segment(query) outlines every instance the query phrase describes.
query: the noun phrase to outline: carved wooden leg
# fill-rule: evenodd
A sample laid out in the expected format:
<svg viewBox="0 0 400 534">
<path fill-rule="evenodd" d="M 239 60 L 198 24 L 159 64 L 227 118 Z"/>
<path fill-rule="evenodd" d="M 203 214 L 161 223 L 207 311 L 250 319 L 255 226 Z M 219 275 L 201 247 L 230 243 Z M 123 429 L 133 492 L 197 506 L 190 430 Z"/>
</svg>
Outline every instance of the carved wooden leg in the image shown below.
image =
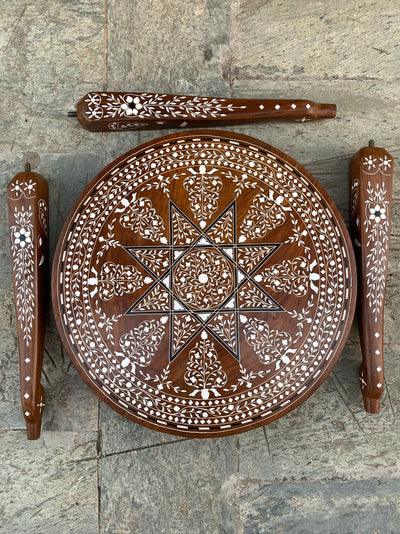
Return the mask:
<svg viewBox="0 0 400 534">
<path fill-rule="evenodd" d="M 25 172 L 17 174 L 10 182 L 8 188 L 9 223 L 12 267 L 17 323 L 20 361 L 20 382 L 22 407 L 26 423 L 28 440 L 32 440 L 40 437 L 42 415 L 45 396 L 40 380 L 42 367 L 45 333 L 45 278 L 47 270 L 48 234 L 48 185 L 45 179 L 37 173 L 31 172 L 28 164 Z"/>
<path fill-rule="evenodd" d="M 356 256 L 358 271 L 358 320 L 362 354 L 362 362 L 359 373 L 360 384 L 365 410 L 370 413 L 378 413 L 384 381 L 383 360 L 383 335 L 384 301 L 388 261 L 393 181 L 393 159 L 385 149 L 376 147 L 370 142 L 370 146 L 360 149 L 351 160 L 350 169 L 350 231 L 352 235 Z"/>
<path fill-rule="evenodd" d="M 317 103 L 312 101 L 287 99 L 276 100 L 266 99 L 238 99 L 159 94 L 157 93 L 95 92 L 86 94 L 77 104 L 77 110 L 67 113 L 71 117 L 77 117 L 82 127 L 97 132 L 175 128 L 221 126 L 233 123 L 246 123 L 254 121 L 284 119 L 302 121 L 334 118 L 336 114 L 336 104 Z"/>
</svg>

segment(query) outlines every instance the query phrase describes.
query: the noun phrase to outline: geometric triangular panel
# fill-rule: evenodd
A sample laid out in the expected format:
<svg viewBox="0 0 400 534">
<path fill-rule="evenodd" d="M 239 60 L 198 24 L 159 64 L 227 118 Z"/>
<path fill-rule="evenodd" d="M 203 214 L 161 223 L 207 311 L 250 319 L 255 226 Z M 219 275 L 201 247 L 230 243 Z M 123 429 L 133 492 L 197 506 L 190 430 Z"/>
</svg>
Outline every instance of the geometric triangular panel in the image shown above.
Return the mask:
<svg viewBox="0 0 400 534">
<path fill-rule="evenodd" d="M 169 238 L 166 246 L 141 247 L 123 247 L 148 274 L 143 281 L 151 286 L 143 287 L 144 293 L 134 302 L 127 315 L 166 314 L 170 317 L 169 356 L 171 361 L 190 345 L 202 331 L 202 340 L 209 335 L 239 361 L 240 345 L 238 334 L 238 320 L 240 311 L 256 313 L 261 310 L 276 311 L 283 310 L 267 291 L 266 284 L 275 292 L 275 287 L 271 287 L 272 274 L 265 267 L 270 256 L 276 252 L 281 245 L 268 243 L 247 243 L 245 238 L 237 242 L 236 204 L 233 200 L 208 227 L 206 221 L 210 214 L 200 212 L 197 224 L 171 202 L 169 206 Z"/>
<path fill-rule="evenodd" d="M 134 258 L 138 260 L 150 270 L 150 271 L 160 277 L 169 267 L 169 250 L 165 248 L 153 249 L 150 248 L 136 249 L 130 247 L 126 247 L 126 249 Z"/>
<path fill-rule="evenodd" d="M 282 311 L 282 309 L 277 302 L 272 299 L 267 293 L 261 290 L 249 279 L 245 284 L 242 285 L 238 292 L 238 298 L 239 308 L 266 309 L 270 311 Z"/>
<path fill-rule="evenodd" d="M 233 205 L 230 209 L 215 222 L 207 233 L 207 237 L 213 241 L 213 243 L 219 246 L 221 245 L 234 243 L 234 216 Z"/>
<path fill-rule="evenodd" d="M 195 313 L 195 316 L 199 318 L 205 323 L 206 323 L 208 319 L 212 314 L 212 312 L 206 312 L 198 313 L 199 312 Z"/>
<path fill-rule="evenodd" d="M 212 329 L 213 334 L 218 336 L 218 337 L 224 344 L 228 346 L 230 350 L 236 353 L 237 347 L 236 320 L 236 312 L 231 312 L 221 311 L 213 316 L 211 320 L 207 323 Z"/>
<path fill-rule="evenodd" d="M 277 249 L 279 245 L 274 245 L 270 244 L 272 245 L 237 247 L 237 262 L 240 268 L 244 270 L 246 273 L 250 274 L 256 266 L 258 266 L 267 258 Z"/>
<path fill-rule="evenodd" d="M 175 207 L 171 204 L 172 232 L 172 242 L 173 246 L 187 246 L 193 243 L 195 240 L 199 238 L 201 234 L 198 231 L 188 219 L 179 211 L 175 209 Z"/>
<path fill-rule="evenodd" d="M 161 284 L 157 284 L 146 294 L 130 309 L 128 313 L 134 311 L 151 311 L 158 312 L 161 310 L 167 311 L 170 306 L 170 294 Z"/>
<path fill-rule="evenodd" d="M 189 314 L 173 314 L 172 325 L 172 353 L 173 355 L 185 344 L 187 340 L 201 328 L 199 322 L 194 317 Z"/>
</svg>

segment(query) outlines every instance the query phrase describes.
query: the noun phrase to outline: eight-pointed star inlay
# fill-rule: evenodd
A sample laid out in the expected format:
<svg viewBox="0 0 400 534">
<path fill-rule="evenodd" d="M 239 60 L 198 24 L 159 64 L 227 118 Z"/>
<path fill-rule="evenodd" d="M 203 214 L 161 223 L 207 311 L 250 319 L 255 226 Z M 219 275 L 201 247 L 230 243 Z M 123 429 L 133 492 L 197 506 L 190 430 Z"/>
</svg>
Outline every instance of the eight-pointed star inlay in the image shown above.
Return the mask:
<svg viewBox="0 0 400 534">
<path fill-rule="evenodd" d="M 205 330 L 219 341 L 238 360 L 240 356 L 238 330 L 239 312 L 244 311 L 283 311 L 282 307 L 268 294 L 254 278 L 255 273 L 278 248 L 281 244 L 262 243 L 254 244 L 238 243 L 236 233 L 236 203 L 234 200 L 208 227 L 201 229 L 186 216 L 174 203 L 170 202 L 169 225 L 170 229 L 169 244 L 164 246 L 125 246 L 125 250 L 151 275 L 154 281 L 126 313 L 130 315 L 142 314 L 169 314 L 171 322 L 170 349 L 170 360 L 174 359 L 189 342 L 201 331 Z"/>
</svg>

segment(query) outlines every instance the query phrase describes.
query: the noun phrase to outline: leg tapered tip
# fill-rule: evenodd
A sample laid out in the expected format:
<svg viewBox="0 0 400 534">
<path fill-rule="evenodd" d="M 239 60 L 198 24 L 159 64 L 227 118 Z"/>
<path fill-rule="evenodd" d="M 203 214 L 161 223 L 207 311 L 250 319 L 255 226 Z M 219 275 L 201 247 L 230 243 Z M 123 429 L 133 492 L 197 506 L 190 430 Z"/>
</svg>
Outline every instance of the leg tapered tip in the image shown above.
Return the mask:
<svg viewBox="0 0 400 534">
<path fill-rule="evenodd" d="M 365 411 L 368 413 L 374 414 L 378 414 L 380 410 L 380 399 L 378 399 L 367 397 L 363 397 Z"/>
</svg>

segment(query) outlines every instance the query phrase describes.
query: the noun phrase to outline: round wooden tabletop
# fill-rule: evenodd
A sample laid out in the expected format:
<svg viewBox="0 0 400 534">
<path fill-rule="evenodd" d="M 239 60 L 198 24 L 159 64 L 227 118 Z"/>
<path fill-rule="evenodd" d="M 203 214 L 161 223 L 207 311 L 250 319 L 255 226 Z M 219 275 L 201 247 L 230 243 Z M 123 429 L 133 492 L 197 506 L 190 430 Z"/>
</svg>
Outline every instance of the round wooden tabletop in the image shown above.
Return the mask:
<svg viewBox="0 0 400 534">
<path fill-rule="evenodd" d="M 129 419 L 157 430 L 185 436 L 202 437 L 221 436 L 245 431 L 279 418 L 303 402 L 321 385 L 335 364 L 346 341 L 354 313 L 356 294 L 356 275 L 352 247 L 343 220 L 329 196 L 304 168 L 280 151 L 253 138 L 228 132 L 206 130 L 174 134 L 151 141 L 118 158 L 98 175 L 85 190 L 69 216 L 60 238 L 53 266 L 52 291 L 54 309 L 61 338 L 80 375 L 102 400 Z"/>
</svg>

